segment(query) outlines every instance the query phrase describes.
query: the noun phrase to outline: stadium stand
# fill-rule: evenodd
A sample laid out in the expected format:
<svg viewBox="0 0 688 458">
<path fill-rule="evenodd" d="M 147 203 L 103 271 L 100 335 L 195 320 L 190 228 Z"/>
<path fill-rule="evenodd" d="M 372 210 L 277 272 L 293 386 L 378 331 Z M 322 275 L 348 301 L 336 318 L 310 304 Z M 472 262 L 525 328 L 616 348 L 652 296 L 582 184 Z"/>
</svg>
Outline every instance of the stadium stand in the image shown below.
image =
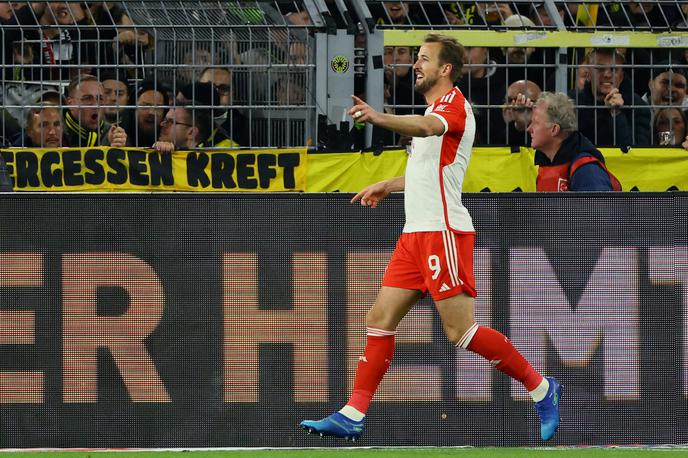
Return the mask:
<svg viewBox="0 0 688 458">
<path fill-rule="evenodd" d="M 250 148 L 307 147 L 342 150 L 403 145 L 404 138 L 375 134 L 370 126 L 356 125 L 345 114 L 352 94 L 364 95 L 373 108 L 402 113 L 423 111 L 424 101 L 410 89 L 415 47 L 429 29 L 454 34 L 476 57 L 468 60 L 461 86 L 480 118 L 477 145 L 514 145 L 514 139 L 505 137 L 509 120 L 507 86 L 517 81 L 530 80 L 543 90 L 569 91 L 583 112 L 605 113 L 604 97 L 578 97 L 597 86 L 595 63 L 586 57 L 593 48 L 615 48 L 621 57 L 613 66 L 613 82 L 625 95 L 622 111 L 635 132 L 650 130 L 650 135 L 624 140 L 624 144 L 640 145 L 658 137 L 646 115 L 667 108 L 688 108 L 685 86 L 688 52 L 688 6 L 682 1 L 633 2 L 457 2 L 435 1 L 387 2 L 358 0 L 188 1 L 135 1 L 113 2 L 0 2 L 1 39 L 2 43 L 0 97 L 3 105 L 0 132 L 4 144 L 8 145 L 25 136 L 26 117 L 44 92 L 59 90 L 64 96 L 70 81 L 88 73 L 102 80 L 126 81 L 130 95 L 126 107 L 108 96 L 94 102 L 110 113 L 118 112 L 123 126 L 131 126 L 141 86 L 166 88 L 169 106 L 174 104 L 182 88 L 217 77 L 222 97 L 214 99 L 192 93 L 190 103 L 193 108 L 214 110 L 213 134 L 201 146 Z M 668 68 L 681 78 L 670 80 L 666 92 L 683 94 L 683 99 L 651 97 L 651 80 Z M 592 140 L 605 147 L 605 138 L 617 139 L 616 132 Z M 130 145 L 146 147 L 135 142 L 141 136 L 129 132 Z"/>
</svg>

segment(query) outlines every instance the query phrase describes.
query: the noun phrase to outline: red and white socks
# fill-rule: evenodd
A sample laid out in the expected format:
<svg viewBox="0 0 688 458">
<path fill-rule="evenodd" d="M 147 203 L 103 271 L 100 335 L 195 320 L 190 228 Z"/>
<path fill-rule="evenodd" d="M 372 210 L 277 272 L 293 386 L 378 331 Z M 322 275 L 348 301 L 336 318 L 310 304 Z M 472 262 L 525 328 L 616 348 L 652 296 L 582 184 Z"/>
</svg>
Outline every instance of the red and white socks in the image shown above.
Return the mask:
<svg viewBox="0 0 688 458">
<path fill-rule="evenodd" d="M 546 378 L 539 374 L 504 335 L 493 329 L 474 323 L 456 345 L 480 355 L 487 360 L 499 370 L 523 384 L 536 403 L 545 398 L 549 388 L 549 384 Z M 368 327 L 367 332 L 367 341 L 363 356 L 359 357 L 352 395 L 347 403 L 339 412 L 356 422 L 362 420 L 366 414 L 375 392 L 391 363 L 394 353 L 395 337 L 396 331 L 390 331 Z"/>
<path fill-rule="evenodd" d="M 474 323 L 464 335 L 456 346 L 461 347 L 480 355 L 502 372 L 523 384 L 535 402 L 542 400 L 546 395 L 549 385 L 546 379 L 538 373 L 505 336 L 496 330 Z"/>
<path fill-rule="evenodd" d="M 367 327 L 367 341 L 363 356 L 359 357 L 352 395 L 346 405 L 339 412 L 355 421 L 359 421 L 364 418 L 374 394 L 391 363 L 394 353 L 395 338 L 396 331 L 390 331 Z"/>
</svg>

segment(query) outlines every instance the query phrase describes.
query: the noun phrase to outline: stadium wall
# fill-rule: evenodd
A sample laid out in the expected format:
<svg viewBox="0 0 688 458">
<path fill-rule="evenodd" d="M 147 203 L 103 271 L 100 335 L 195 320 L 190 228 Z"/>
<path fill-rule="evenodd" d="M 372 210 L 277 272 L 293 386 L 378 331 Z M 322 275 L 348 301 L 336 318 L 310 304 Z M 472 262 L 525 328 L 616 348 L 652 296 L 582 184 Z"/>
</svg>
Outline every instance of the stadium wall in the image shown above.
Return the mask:
<svg viewBox="0 0 688 458">
<path fill-rule="evenodd" d="M 363 315 L 375 296 L 382 273 L 403 224 L 403 201 L 397 194 L 375 210 L 349 204 L 350 195 L 292 194 L 23 194 L 3 195 L 0 209 L 0 446 L 4 448 L 51 447 L 279 447 L 334 446 L 342 443 L 306 436 L 297 426 L 302 419 L 319 417 L 342 405 L 350 388 L 352 371 L 363 343 Z M 480 322 L 505 332 L 538 368 L 563 382 L 562 426 L 553 444 L 651 444 L 688 442 L 688 220 L 688 193 L 652 194 L 469 194 L 464 197 L 478 230 L 475 263 L 478 289 L 477 316 Z M 540 445 L 536 415 L 525 391 L 470 353 L 458 352 L 445 338 L 430 299 L 423 299 L 400 326 L 395 361 L 374 402 L 361 445 Z"/>
</svg>

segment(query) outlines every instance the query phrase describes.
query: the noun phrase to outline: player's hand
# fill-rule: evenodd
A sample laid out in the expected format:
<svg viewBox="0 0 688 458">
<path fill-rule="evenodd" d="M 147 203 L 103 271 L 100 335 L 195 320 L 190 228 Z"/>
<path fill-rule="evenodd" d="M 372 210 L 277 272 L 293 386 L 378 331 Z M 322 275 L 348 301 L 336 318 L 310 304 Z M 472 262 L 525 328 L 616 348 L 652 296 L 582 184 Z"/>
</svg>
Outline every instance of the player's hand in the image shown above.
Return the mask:
<svg viewBox="0 0 688 458">
<path fill-rule="evenodd" d="M 110 146 L 117 147 L 122 147 L 126 145 L 127 139 L 127 134 L 125 130 L 121 127 L 116 125 L 112 125 L 107 133 Z"/>
<path fill-rule="evenodd" d="M 604 101 L 605 104 L 610 110 L 614 115 L 619 113 L 622 106 L 624 106 L 624 100 L 621 94 L 617 88 L 612 88 L 609 93 L 605 96 Z"/>
<path fill-rule="evenodd" d="M 360 201 L 362 206 L 369 206 L 372 208 L 376 208 L 380 201 L 387 197 L 391 192 L 387 185 L 387 181 L 383 181 L 368 186 L 358 193 L 351 199 L 351 204 Z"/>
<path fill-rule="evenodd" d="M 156 141 L 151 147 L 162 154 L 170 154 L 174 152 L 175 151 L 175 147 L 173 143 L 172 142 L 160 141 Z"/>
<path fill-rule="evenodd" d="M 357 96 L 352 95 L 354 105 L 348 112 L 351 117 L 356 121 L 363 122 L 370 122 L 374 124 L 376 120 L 379 113 L 375 110 L 369 105 Z"/>
<path fill-rule="evenodd" d="M 681 145 L 684 149 L 688 150 L 688 134 L 685 138 L 685 139 Z"/>
</svg>

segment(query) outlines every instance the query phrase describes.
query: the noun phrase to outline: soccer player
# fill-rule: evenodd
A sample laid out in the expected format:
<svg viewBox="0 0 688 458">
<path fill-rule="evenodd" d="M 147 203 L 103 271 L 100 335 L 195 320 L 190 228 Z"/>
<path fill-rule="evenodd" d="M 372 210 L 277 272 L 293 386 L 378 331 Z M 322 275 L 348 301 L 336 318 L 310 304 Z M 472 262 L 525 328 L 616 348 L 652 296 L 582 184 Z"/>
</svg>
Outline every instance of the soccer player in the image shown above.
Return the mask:
<svg viewBox="0 0 688 458">
<path fill-rule="evenodd" d="M 476 294 L 473 270 L 473 252 L 475 233 L 470 215 L 461 202 L 461 187 L 469 160 L 475 132 L 475 120 L 470 104 L 453 82 L 460 76 L 463 63 L 463 48 L 454 38 L 430 33 L 425 39 L 414 65 L 416 91 L 423 94 L 429 106 L 424 115 L 394 115 L 376 111 L 354 95 L 354 104 L 349 113 L 354 118 L 413 138 L 405 175 L 368 186 L 353 197 L 351 202 L 374 208 L 392 192 L 404 190 L 406 219 L 404 228 L 383 278 L 377 298 L 367 315 L 367 339 L 364 355 L 359 358 L 352 395 L 346 405 L 340 410 L 321 420 L 304 420 L 300 426 L 308 432 L 355 440 L 362 434 L 369 404 L 393 357 L 396 327 L 416 302 L 429 292 L 434 300 L 448 338 L 454 345 L 479 354 L 501 371 L 522 383 L 533 399 L 541 424 L 542 440 L 551 440 L 560 424 L 559 405 L 562 389 L 554 378 L 540 375 L 504 335 L 494 330 L 477 324 L 474 319 L 474 298 Z"/>
</svg>

